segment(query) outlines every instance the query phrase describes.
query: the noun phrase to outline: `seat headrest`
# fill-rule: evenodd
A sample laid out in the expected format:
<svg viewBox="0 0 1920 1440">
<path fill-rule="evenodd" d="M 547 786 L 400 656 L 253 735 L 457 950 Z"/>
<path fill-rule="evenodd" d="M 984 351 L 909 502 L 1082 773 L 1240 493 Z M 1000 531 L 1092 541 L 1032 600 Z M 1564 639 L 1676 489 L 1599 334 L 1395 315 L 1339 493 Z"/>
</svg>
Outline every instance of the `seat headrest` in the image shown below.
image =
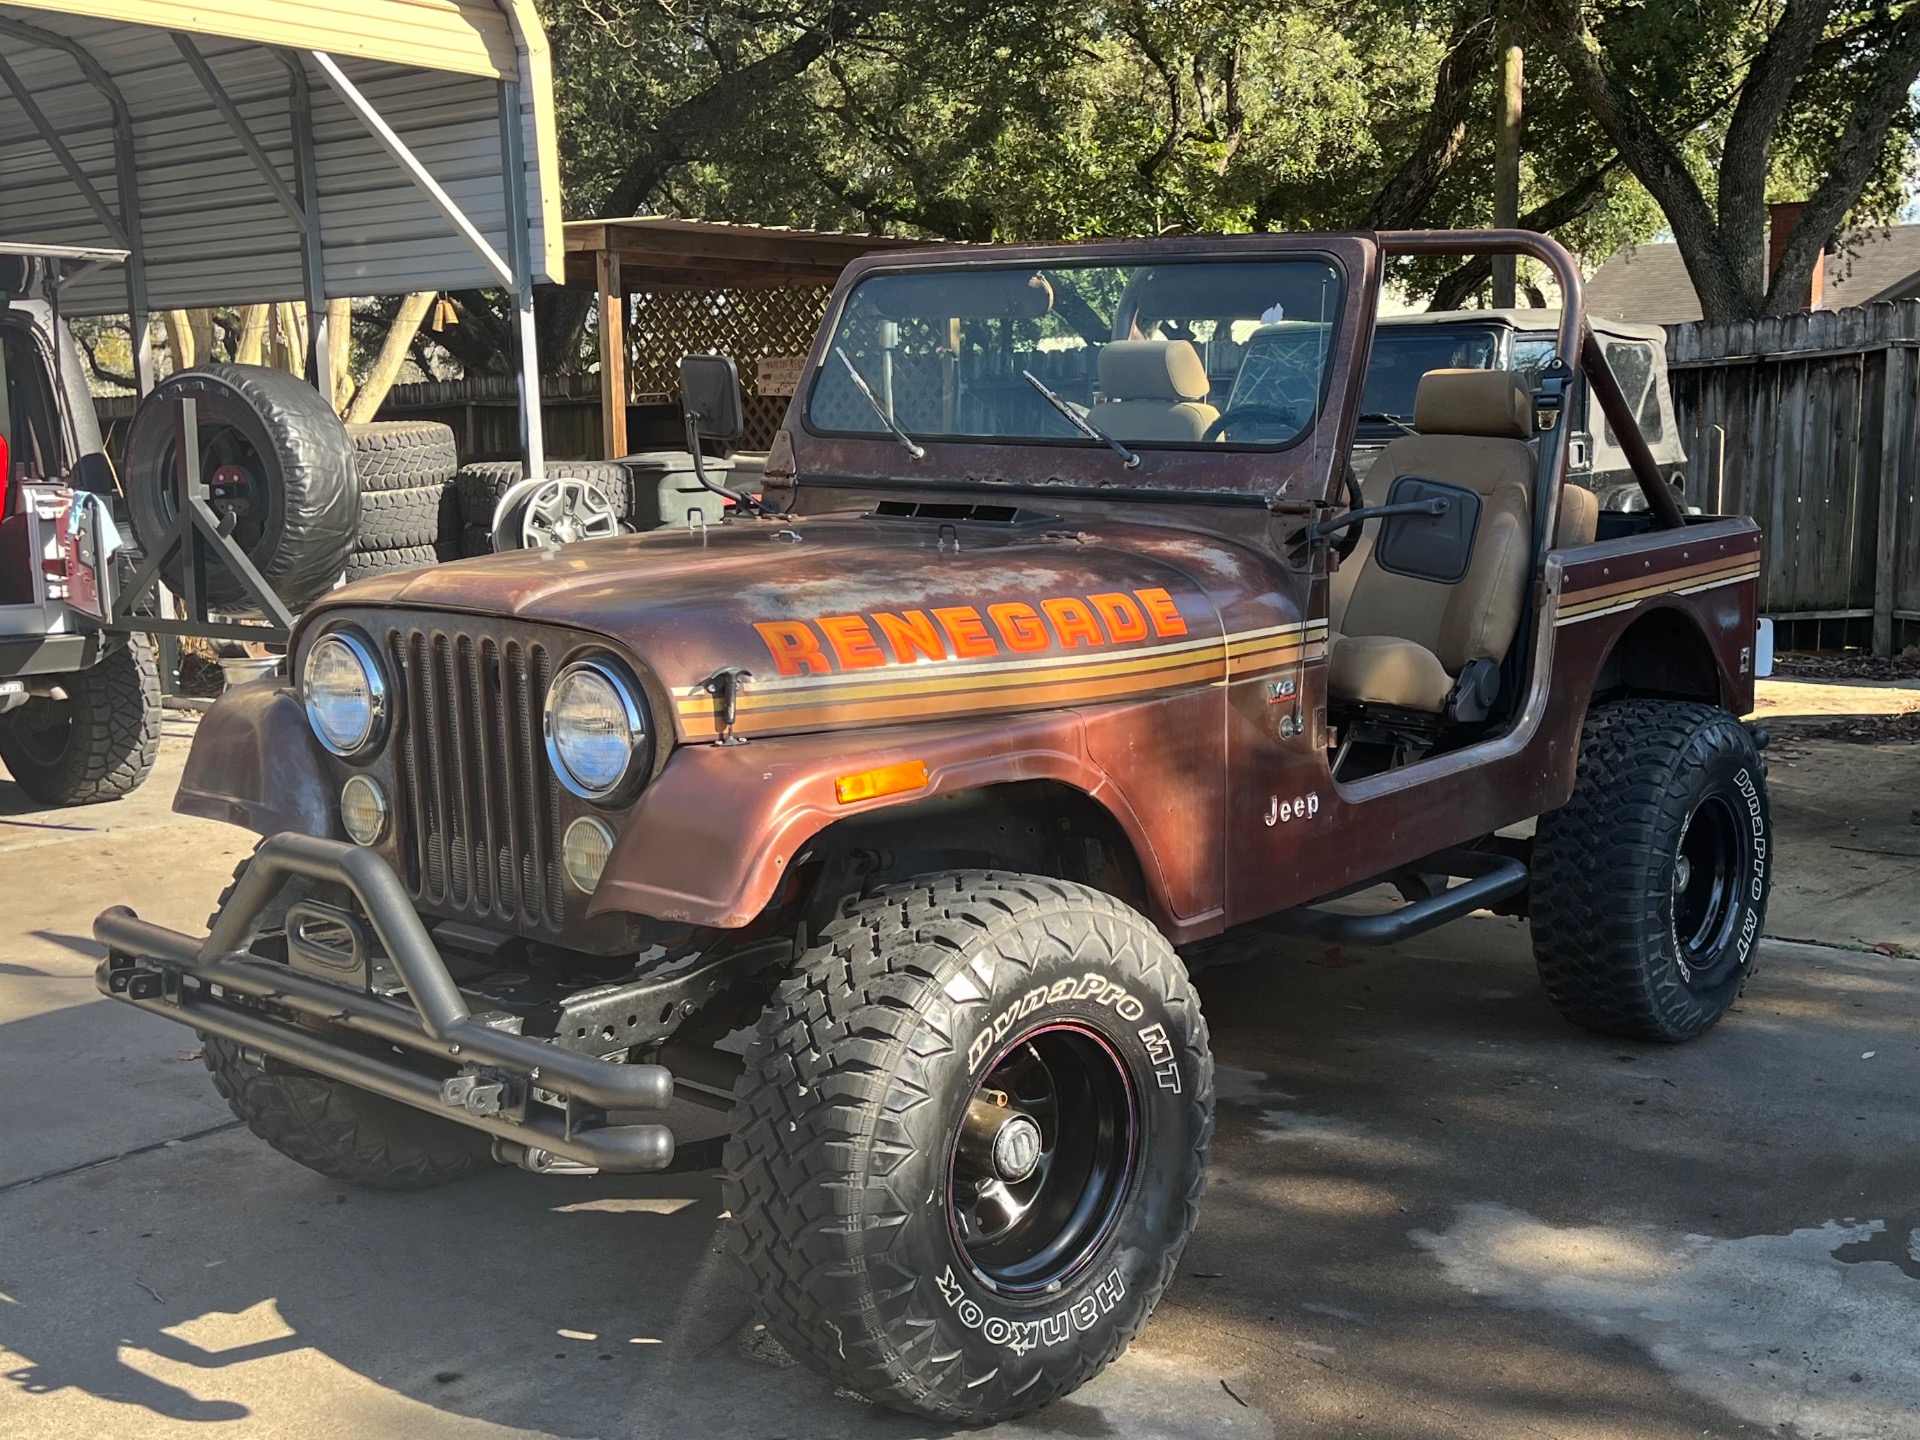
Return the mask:
<svg viewBox="0 0 1920 1440">
<path fill-rule="evenodd" d="M 1099 353 L 1099 376 L 1101 389 L 1107 400 L 1140 400 L 1195 401 L 1204 399 L 1210 391 L 1209 377 L 1197 351 L 1189 341 L 1126 340 L 1109 342 Z"/>
<path fill-rule="evenodd" d="M 1418 384 L 1413 421 L 1414 429 L 1423 435 L 1458 435 L 1529 440 L 1534 434 L 1534 407 L 1530 391 L 1511 370 L 1437 369 L 1426 372 Z"/>
</svg>

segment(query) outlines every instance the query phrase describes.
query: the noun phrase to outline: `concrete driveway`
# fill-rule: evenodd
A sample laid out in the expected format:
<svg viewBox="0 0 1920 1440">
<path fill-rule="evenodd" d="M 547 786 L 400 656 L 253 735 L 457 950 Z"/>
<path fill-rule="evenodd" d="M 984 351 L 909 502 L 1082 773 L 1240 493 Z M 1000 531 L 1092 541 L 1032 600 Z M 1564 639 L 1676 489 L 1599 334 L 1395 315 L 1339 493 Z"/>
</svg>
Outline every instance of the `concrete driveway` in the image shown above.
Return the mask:
<svg viewBox="0 0 1920 1440">
<path fill-rule="evenodd" d="M 1479 916 L 1407 946 L 1367 953 L 1300 944 L 1200 976 L 1222 1074 L 1219 1136 L 1200 1228 L 1169 1297 L 1129 1355 L 1071 1400 L 992 1434 L 1076 1437 L 1920 1436 L 1920 972 L 1897 955 L 1772 941 L 1738 1011 L 1700 1043 L 1672 1050 L 1592 1040 L 1565 1027 L 1537 991 L 1523 926 Z M 711 1176 L 545 1179 L 505 1172 L 418 1197 L 349 1192 L 282 1159 L 229 1121 L 181 1029 L 98 999 L 91 987 L 91 915 L 118 900 L 170 925 L 200 921 L 246 838 L 165 812 L 186 731 L 174 725 L 161 775 L 134 800 L 92 810 L 41 814 L 0 784 L 0 1436 L 603 1437 L 907 1437 L 947 1433 L 838 1395 L 757 1335 L 731 1267 L 715 1251 L 720 1205 Z M 1815 797 L 1844 777 L 1874 796 L 1920 765 L 1920 748 L 1811 745 L 1774 779 L 1785 828 L 1808 756 Z M 1864 944 L 1844 907 L 1808 905 L 1823 938 Z M 1812 868 L 1833 835 L 1782 834 L 1783 863 Z"/>
</svg>

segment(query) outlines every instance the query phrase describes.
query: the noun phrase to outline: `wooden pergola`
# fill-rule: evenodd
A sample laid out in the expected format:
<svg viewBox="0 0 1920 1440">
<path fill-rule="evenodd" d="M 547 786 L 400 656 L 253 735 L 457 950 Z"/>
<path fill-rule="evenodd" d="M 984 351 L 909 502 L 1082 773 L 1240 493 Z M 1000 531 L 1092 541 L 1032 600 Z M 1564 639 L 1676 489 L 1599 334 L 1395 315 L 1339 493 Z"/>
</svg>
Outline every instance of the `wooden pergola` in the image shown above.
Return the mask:
<svg viewBox="0 0 1920 1440">
<path fill-rule="evenodd" d="M 569 222 L 565 227 L 566 284 L 593 288 L 597 293 L 603 447 L 609 460 L 628 453 L 626 334 L 627 297 L 635 293 L 680 290 L 714 292 L 787 289 L 814 290 L 834 283 L 849 260 L 874 251 L 922 247 L 937 242 L 859 233 L 825 232 L 657 217 Z"/>
</svg>

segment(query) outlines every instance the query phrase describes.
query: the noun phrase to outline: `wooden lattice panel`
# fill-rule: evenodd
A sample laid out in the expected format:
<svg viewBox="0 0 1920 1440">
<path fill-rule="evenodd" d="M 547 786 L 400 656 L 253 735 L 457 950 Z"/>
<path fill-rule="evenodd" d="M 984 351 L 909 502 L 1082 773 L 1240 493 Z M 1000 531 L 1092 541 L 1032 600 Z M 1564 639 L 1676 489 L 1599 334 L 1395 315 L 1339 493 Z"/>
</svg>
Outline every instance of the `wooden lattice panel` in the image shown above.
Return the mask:
<svg viewBox="0 0 1920 1440">
<path fill-rule="evenodd" d="M 678 398 L 677 363 L 684 354 L 719 353 L 735 358 L 744 388 L 746 432 L 741 447 L 749 451 L 766 450 L 785 415 L 798 366 L 791 362 L 807 353 L 832 291 L 823 287 L 644 291 L 629 295 L 627 316 L 628 368 L 632 397 Z M 787 362 L 762 367 L 764 360 Z"/>
</svg>

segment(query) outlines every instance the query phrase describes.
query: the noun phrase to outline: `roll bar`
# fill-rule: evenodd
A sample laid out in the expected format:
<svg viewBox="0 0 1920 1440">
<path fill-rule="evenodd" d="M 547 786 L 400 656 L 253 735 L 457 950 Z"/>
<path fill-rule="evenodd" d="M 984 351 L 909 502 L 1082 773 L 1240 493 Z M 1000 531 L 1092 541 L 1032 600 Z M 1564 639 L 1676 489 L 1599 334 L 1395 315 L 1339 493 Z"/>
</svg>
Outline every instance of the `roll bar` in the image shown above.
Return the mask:
<svg viewBox="0 0 1920 1440">
<path fill-rule="evenodd" d="M 1556 350 L 1569 367 L 1586 373 L 1590 388 L 1612 428 L 1661 528 L 1677 528 L 1687 523 L 1640 430 L 1636 419 L 1586 321 L 1583 280 L 1576 260 L 1562 245 L 1546 235 L 1518 229 L 1490 229 L 1475 231 L 1412 230 L 1379 232 L 1377 239 L 1383 254 L 1418 255 L 1464 255 L 1513 254 L 1535 258 L 1553 271 L 1563 300 Z"/>
</svg>

